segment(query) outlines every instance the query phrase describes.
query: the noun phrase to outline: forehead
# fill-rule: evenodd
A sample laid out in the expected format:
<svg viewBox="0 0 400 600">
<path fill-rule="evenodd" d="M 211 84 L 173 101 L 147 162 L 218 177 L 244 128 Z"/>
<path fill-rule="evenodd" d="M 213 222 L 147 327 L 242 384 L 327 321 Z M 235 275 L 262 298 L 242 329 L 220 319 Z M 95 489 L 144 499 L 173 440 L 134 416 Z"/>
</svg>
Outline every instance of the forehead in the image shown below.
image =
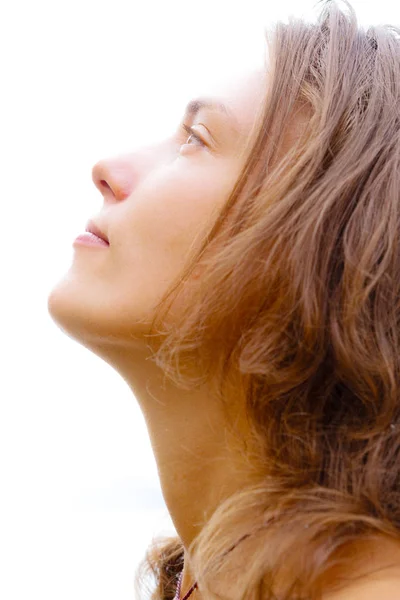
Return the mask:
<svg viewBox="0 0 400 600">
<path fill-rule="evenodd" d="M 264 70 L 258 69 L 243 74 L 232 80 L 227 81 L 225 84 L 221 85 L 221 89 L 220 94 L 235 114 L 239 120 L 249 121 L 258 107 L 263 98 L 265 89 L 266 75 Z"/>
<path fill-rule="evenodd" d="M 246 132 L 251 128 L 259 106 L 265 94 L 266 76 L 265 68 L 258 68 L 240 73 L 211 86 L 206 91 L 206 96 L 218 102 L 224 103 L 238 122 L 241 129 Z"/>
<path fill-rule="evenodd" d="M 267 86 L 271 83 L 268 71 L 268 66 L 264 66 L 253 69 L 216 86 L 215 91 L 216 99 L 225 103 L 233 113 L 246 136 L 250 130 L 261 106 L 265 101 Z M 296 110 L 289 115 L 281 131 L 280 142 L 281 154 L 285 154 L 304 134 L 312 117 L 313 111 L 312 106 L 302 100 L 296 104 Z"/>
</svg>

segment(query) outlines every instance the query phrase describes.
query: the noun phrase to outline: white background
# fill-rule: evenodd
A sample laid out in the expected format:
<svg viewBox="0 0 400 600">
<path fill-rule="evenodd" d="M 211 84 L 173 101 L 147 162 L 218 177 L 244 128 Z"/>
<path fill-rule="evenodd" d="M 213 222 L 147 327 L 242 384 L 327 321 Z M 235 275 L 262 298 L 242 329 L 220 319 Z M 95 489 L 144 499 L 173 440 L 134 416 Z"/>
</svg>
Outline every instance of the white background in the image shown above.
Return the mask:
<svg viewBox="0 0 400 600">
<path fill-rule="evenodd" d="M 0 479 L 0 597 L 4 600 L 35 598 L 43 600 L 133 600 L 133 574 L 152 536 L 173 530 L 161 496 L 155 466 L 141 413 L 126 383 L 106 363 L 60 332 L 47 313 L 47 294 L 67 270 L 73 254 L 72 242 L 89 219 L 101 211 L 102 197 L 91 182 L 91 168 L 100 158 L 127 151 L 170 134 L 176 128 L 186 102 L 199 92 L 255 64 L 262 64 L 264 49 L 263 27 L 273 20 L 310 11 L 314 3 L 300 0 L 289 2 L 204 0 L 197 2 L 170 0 L 11 0 L 0 7 L 0 56 L 1 280 Z M 352 1 L 362 23 L 400 23 L 400 10 L 394 0 Z"/>
</svg>

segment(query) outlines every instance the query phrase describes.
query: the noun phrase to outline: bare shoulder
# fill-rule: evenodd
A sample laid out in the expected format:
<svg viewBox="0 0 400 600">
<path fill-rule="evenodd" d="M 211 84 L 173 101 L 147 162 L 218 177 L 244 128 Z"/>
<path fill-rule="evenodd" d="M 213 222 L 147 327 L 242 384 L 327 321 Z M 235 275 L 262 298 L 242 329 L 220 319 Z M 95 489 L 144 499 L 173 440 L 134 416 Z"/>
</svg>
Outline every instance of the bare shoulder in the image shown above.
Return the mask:
<svg viewBox="0 0 400 600">
<path fill-rule="evenodd" d="M 400 600 L 400 576 L 396 577 L 377 580 L 372 580 L 354 584 L 340 591 L 324 596 L 323 600 Z"/>
<path fill-rule="evenodd" d="M 361 546 L 355 547 L 347 554 L 348 574 L 345 586 L 341 578 L 341 588 L 323 595 L 323 600 L 400 600 L 400 542 L 382 538 L 369 545 L 367 550 Z M 331 583 L 337 583 L 339 579 L 332 578 Z"/>
</svg>

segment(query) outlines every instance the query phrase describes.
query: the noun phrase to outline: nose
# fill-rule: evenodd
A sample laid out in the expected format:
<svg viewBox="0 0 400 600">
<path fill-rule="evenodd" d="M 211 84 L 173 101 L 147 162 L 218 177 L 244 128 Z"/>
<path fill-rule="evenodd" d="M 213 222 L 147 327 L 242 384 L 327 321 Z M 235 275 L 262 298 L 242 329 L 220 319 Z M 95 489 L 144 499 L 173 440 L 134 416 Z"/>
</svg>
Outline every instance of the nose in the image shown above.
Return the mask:
<svg viewBox="0 0 400 600">
<path fill-rule="evenodd" d="M 100 160 L 95 164 L 92 170 L 92 180 L 103 196 L 105 201 L 118 201 L 123 200 L 129 196 L 132 190 L 133 184 L 129 166 L 126 161 L 120 159 Z"/>
</svg>

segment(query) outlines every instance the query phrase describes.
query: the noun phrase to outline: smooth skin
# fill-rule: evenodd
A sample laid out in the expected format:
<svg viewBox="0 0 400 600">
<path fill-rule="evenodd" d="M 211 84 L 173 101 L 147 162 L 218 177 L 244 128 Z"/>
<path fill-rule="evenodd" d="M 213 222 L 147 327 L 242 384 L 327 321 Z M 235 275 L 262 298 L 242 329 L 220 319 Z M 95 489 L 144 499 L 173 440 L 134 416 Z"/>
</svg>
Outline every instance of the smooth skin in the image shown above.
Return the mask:
<svg viewBox="0 0 400 600">
<path fill-rule="evenodd" d="M 73 261 L 68 271 L 51 290 L 48 300 L 49 313 L 61 329 L 111 365 L 128 383 L 144 414 L 157 464 L 164 498 L 179 536 L 186 549 L 218 505 L 240 487 L 257 480 L 257 471 L 250 468 L 244 446 L 249 437 L 243 408 L 233 397 L 229 402 L 236 420 L 237 435 L 233 438 L 227 425 L 227 416 L 206 388 L 185 392 L 166 381 L 157 366 L 149 359 L 147 334 L 156 304 L 182 270 L 189 252 L 207 230 L 232 189 L 242 164 L 241 150 L 253 124 L 256 113 L 265 91 L 266 77 L 264 70 L 252 70 L 223 86 L 214 99 L 227 105 L 231 114 L 203 108 L 194 118 L 182 119 L 203 141 L 190 136 L 180 125 L 174 134 L 157 144 L 138 149 L 131 154 L 101 161 L 93 167 L 93 180 L 103 197 L 102 211 L 92 218 L 109 239 L 109 247 L 74 246 Z M 400 600 L 400 549 L 396 546 L 397 568 L 385 579 L 375 584 L 358 582 L 360 588 L 325 598 L 328 600 Z M 186 591 L 193 581 L 189 559 L 186 554 L 182 591 Z M 387 555 L 382 551 L 382 566 L 393 562 L 394 548 L 389 546 Z M 172 318 L 179 319 L 179 305 L 175 305 Z M 204 600 L 197 589 L 192 598 Z"/>
</svg>

